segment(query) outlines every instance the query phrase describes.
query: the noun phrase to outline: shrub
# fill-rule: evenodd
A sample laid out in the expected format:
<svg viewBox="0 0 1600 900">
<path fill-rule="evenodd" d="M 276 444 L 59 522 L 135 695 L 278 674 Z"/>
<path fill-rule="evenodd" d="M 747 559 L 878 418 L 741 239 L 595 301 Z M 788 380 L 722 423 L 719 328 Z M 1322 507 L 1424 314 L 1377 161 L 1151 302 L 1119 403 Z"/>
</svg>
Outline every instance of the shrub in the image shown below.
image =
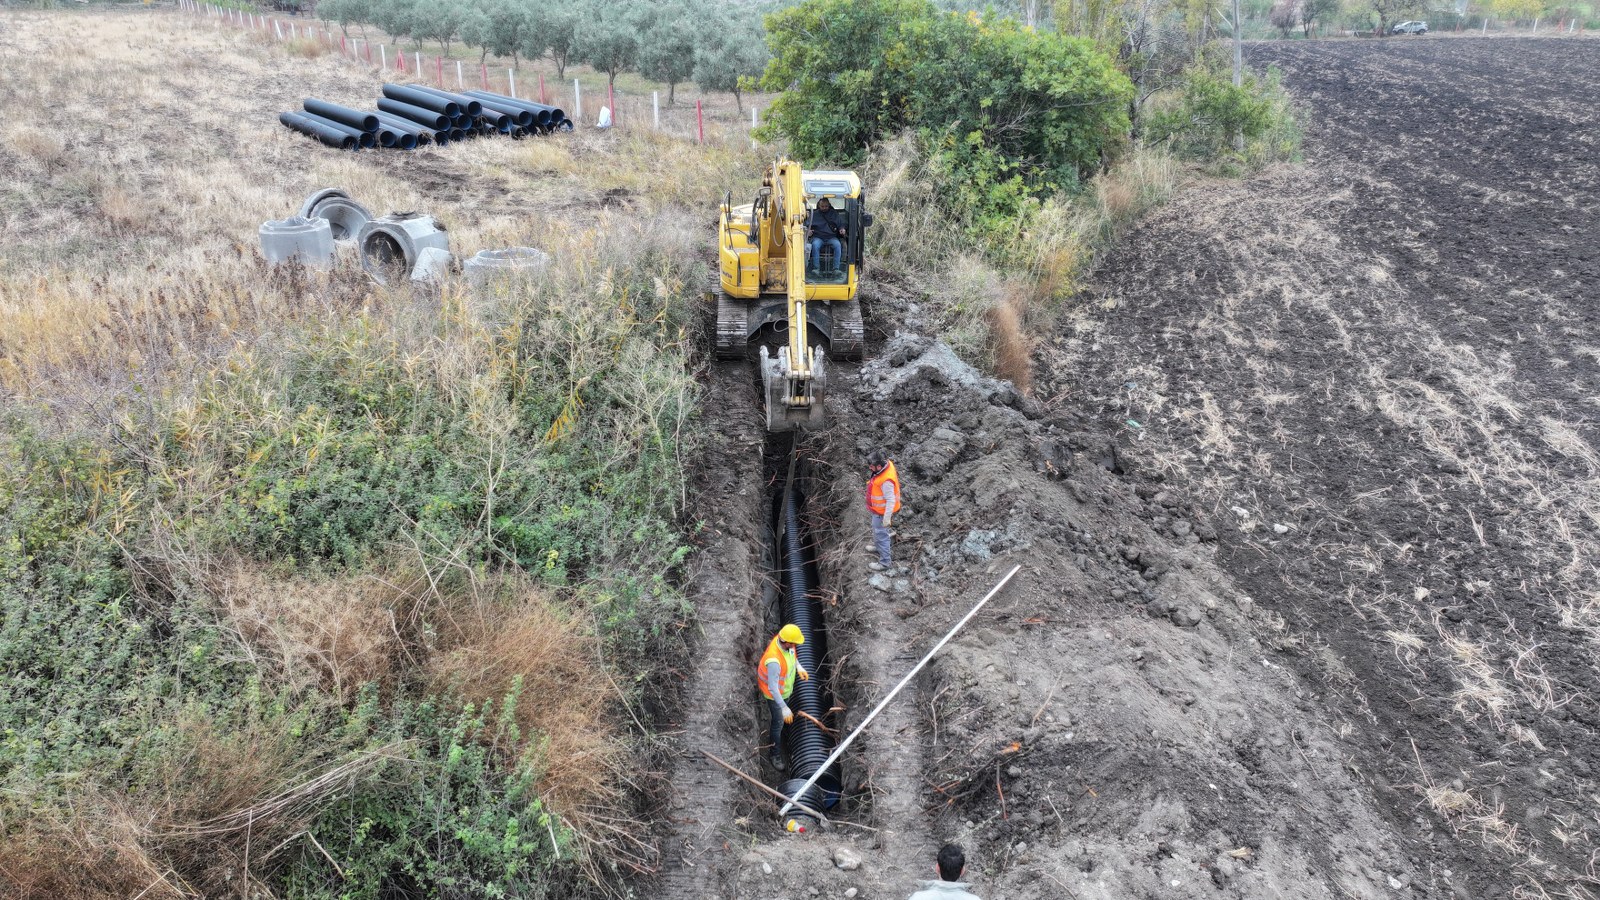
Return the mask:
<svg viewBox="0 0 1600 900">
<path fill-rule="evenodd" d="M 1219 62 L 1203 62 L 1188 70 L 1178 93 L 1158 104 L 1147 120 L 1147 138 L 1153 143 L 1167 142 L 1180 156 L 1203 161 L 1218 159 L 1241 159 L 1258 163 L 1290 158 L 1299 150 L 1300 134 L 1290 101 L 1275 71 L 1263 77 L 1247 72 L 1241 86 L 1235 87 Z M 1233 149 L 1234 135 L 1242 135 L 1246 148 L 1242 155 Z"/>
<path fill-rule="evenodd" d="M 1074 187 L 1098 169 L 1126 138 L 1132 86 L 1110 58 L 1086 39 L 1028 29 L 1011 20 L 939 12 L 928 0 L 812 0 L 768 17 L 768 32 L 774 56 L 763 79 L 768 88 L 786 91 L 773 104 L 766 129 L 787 138 L 804 160 L 856 165 L 871 145 L 909 128 L 918 134 L 957 212 L 974 232 L 987 237 L 1010 228 L 1027 200 Z M 819 42 L 812 36 L 825 30 L 831 39 Z"/>
</svg>

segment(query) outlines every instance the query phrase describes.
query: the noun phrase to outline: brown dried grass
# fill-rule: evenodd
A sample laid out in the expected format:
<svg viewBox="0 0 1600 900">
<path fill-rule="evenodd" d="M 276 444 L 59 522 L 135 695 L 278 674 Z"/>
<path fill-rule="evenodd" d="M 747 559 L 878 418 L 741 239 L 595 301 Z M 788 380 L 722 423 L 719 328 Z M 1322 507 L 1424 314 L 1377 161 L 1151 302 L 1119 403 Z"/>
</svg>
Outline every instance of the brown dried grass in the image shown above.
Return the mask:
<svg viewBox="0 0 1600 900">
<path fill-rule="evenodd" d="M 990 307 L 984 313 L 987 326 L 995 374 L 1012 382 L 1024 394 L 1031 392 L 1033 380 L 1031 356 L 1032 341 L 1024 330 L 1021 308 L 1025 300 L 1014 293 Z"/>
<path fill-rule="evenodd" d="M 275 672 L 283 683 L 297 687 L 313 684 L 342 702 L 350 702 L 359 688 L 368 681 L 390 686 L 424 650 L 419 633 L 423 596 L 428 586 L 424 575 L 396 566 L 379 569 L 378 574 L 286 577 L 258 565 L 238 559 L 208 581 L 232 628 L 262 671 Z"/>
<path fill-rule="evenodd" d="M 349 779 L 319 783 L 307 777 L 315 762 L 302 759 L 292 736 L 259 723 L 231 723 L 225 727 L 193 714 L 150 736 L 167 750 L 158 769 L 146 772 L 140 784 L 123 792 L 81 795 L 68 809 L 39 804 L 32 816 L 0 842 L 0 884 L 7 899 L 65 900 L 138 897 L 173 898 L 268 896 L 263 881 L 276 867 L 283 851 L 303 832 L 317 803 Z M 315 790 L 299 792 L 293 805 L 271 802 L 310 782 Z M 216 827 L 215 823 L 246 822 L 245 827 Z"/>
<path fill-rule="evenodd" d="M 140 843 L 137 828 L 123 817 L 96 817 L 92 823 L 86 815 L 70 820 L 34 820 L 0 840 L 0 885 L 7 900 L 124 900 L 137 896 L 150 900 L 177 900 L 194 895 L 179 889 L 170 882 L 163 866 L 157 863 Z"/>
<path fill-rule="evenodd" d="M 435 688 L 452 692 L 473 703 L 502 700 L 519 676 L 523 682 L 514 718 L 524 738 L 538 756 L 538 792 L 557 810 L 581 823 L 585 811 L 613 807 L 623 799 L 617 781 L 626 759 L 613 727 L 618 700 L 598 657 L 595 640 L 545 598 L 527 586 L 504 585 L 508 599 L 485 597 L 461 605 L 439 626 L 440 651 L 426 667 Z"/>
</svg>

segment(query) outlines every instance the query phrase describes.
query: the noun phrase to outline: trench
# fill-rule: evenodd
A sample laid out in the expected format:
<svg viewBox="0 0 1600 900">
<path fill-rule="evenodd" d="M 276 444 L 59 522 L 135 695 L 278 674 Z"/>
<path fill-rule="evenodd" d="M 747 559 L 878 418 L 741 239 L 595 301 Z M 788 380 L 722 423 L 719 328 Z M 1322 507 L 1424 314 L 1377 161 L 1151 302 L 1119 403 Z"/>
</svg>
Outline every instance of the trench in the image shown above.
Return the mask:
<svg viewBox="0 0 1600 900">
<path fill-rule="evenodd" d="M 773 577 L 768 580 L 768 635 L 789 622 L 799 627 L 806 641 L 795 650 L 798 662 L 812 677 L 807 681 L 797 681 L 787 704 L 796 712 L 795 721 L 784 726 L 783 737 L 786 765 L 776 789 L 792 798 L 817 772 L 835 747 L 835 739 L 805 716 L 810 716 L 838 734 L 839 727 L 831 688 L 833 672 L 817 559 L 819 546 L 803 510 L 814 483 L 802 440 L 790 433 L 769 435 L 766 454 L 770 488 L 770 516 L 765 556 Z M 801 803 L 823 812 L 837 808 L 843 792 L 842 765 L 835 761 L 800 799 Z M 791 817 L 797 824 L 810 826 L 805 815 Z M 766 721 L 764 709 L 757 721 Z"/>
</svg>

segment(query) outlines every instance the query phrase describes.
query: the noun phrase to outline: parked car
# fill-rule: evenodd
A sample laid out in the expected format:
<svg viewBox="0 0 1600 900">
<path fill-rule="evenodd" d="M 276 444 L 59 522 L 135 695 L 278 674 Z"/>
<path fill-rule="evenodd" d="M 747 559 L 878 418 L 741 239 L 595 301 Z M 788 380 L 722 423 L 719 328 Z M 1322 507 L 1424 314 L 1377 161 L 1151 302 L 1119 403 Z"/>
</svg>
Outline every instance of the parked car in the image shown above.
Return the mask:
<svg viewBox="0 0 1600 900">
<path fill-rule="evenodd" d="M 1417 21 L 1407 21 L 1395 25 L 1392 29 L 1392 33 L 1397 34 L 1426 34 L 1428 30 L 1427 22 Z"/>
</svg>

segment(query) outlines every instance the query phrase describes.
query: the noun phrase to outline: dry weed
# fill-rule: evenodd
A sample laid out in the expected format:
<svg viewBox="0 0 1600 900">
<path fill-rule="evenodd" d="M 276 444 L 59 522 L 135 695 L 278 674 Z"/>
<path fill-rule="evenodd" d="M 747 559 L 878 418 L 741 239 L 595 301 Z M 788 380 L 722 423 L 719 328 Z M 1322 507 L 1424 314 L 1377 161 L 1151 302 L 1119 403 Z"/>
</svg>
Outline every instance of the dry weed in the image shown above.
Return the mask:
<svg viewBox="0 0 1600 900">
<path fill-rule="evenodd" d="M 312 683 L 342 702 L 351 702 L 362 684 L 373 682 L 390 686 L 418 653 L 420 600 L 426 588 L 425 578 L 396 567 L 380 568 L 377 574 L 286 577 L 241 560 L 209 579 L 212 594 L 227 614 L 227 621 L 261 672 L 276 672 L 283 683 L 300 688 Z"/>
<path fill-rule="evenodd" d="M 41 128 L 26 126 L 18 126 L 10 129 L 6 134 L 6 143 L 19 158 L 33 163 L 44 176 L 52 175 L 64 166 L 67 160 L 66 144 L 57 132 L 47 131 Z"/>
<path fill-rule="evenodd" d="M 1024 333 L 1019 299 L 1013 294 L 986 310 L 985 315 L 995 373 L 1000 377 L 1009 380 L 1023 393 L 1030 393 L 1032 386 L 1032 340 Z"/>
<path fill-rule="evenodd" d="M 1457 834 L 1467 834 L 1476 837 L 1486 845 L 1510 854 L 1522 854 L 1528 849 L 1518 826 L 1505 820 L 1503 804 L 1492 807 L 1470 792 L 1447 786 L 1429 785 L 1423 789 L 1423 795 L 1432 810 L 1448 823 Z"/>
<path fill-rule="evenodd" d="M 525 740 L 534 741 L 540 769 L 539 792 L 585 832 L 584 812 L 615 807 L 622 800 L 618 779 L 624 758 L 611 726 L 619 699 L 598 659 L 595 641 L 538 593 L 505 585 L 513 595 L 504 601 L 485 595 L 458 601 L 438 622 L 441 650 L 427 666 L 435 684 L 477 704 L 502 699 L 520 677 L 522 686 L 515 717 Z"/>
<path fill-rule="evenodd" d="M 92 818 L 83 814 L 68 820 L 35 818 L 0 841 L 0 880 L 8 900 L 125 900 L 135 896 L 153 900 L 183 900 L 197 896 L 174 883 L 175 873 L 151 856 L 141 842 L 140 828 L 125 815 L 100 807 Z"/>
</svg>

